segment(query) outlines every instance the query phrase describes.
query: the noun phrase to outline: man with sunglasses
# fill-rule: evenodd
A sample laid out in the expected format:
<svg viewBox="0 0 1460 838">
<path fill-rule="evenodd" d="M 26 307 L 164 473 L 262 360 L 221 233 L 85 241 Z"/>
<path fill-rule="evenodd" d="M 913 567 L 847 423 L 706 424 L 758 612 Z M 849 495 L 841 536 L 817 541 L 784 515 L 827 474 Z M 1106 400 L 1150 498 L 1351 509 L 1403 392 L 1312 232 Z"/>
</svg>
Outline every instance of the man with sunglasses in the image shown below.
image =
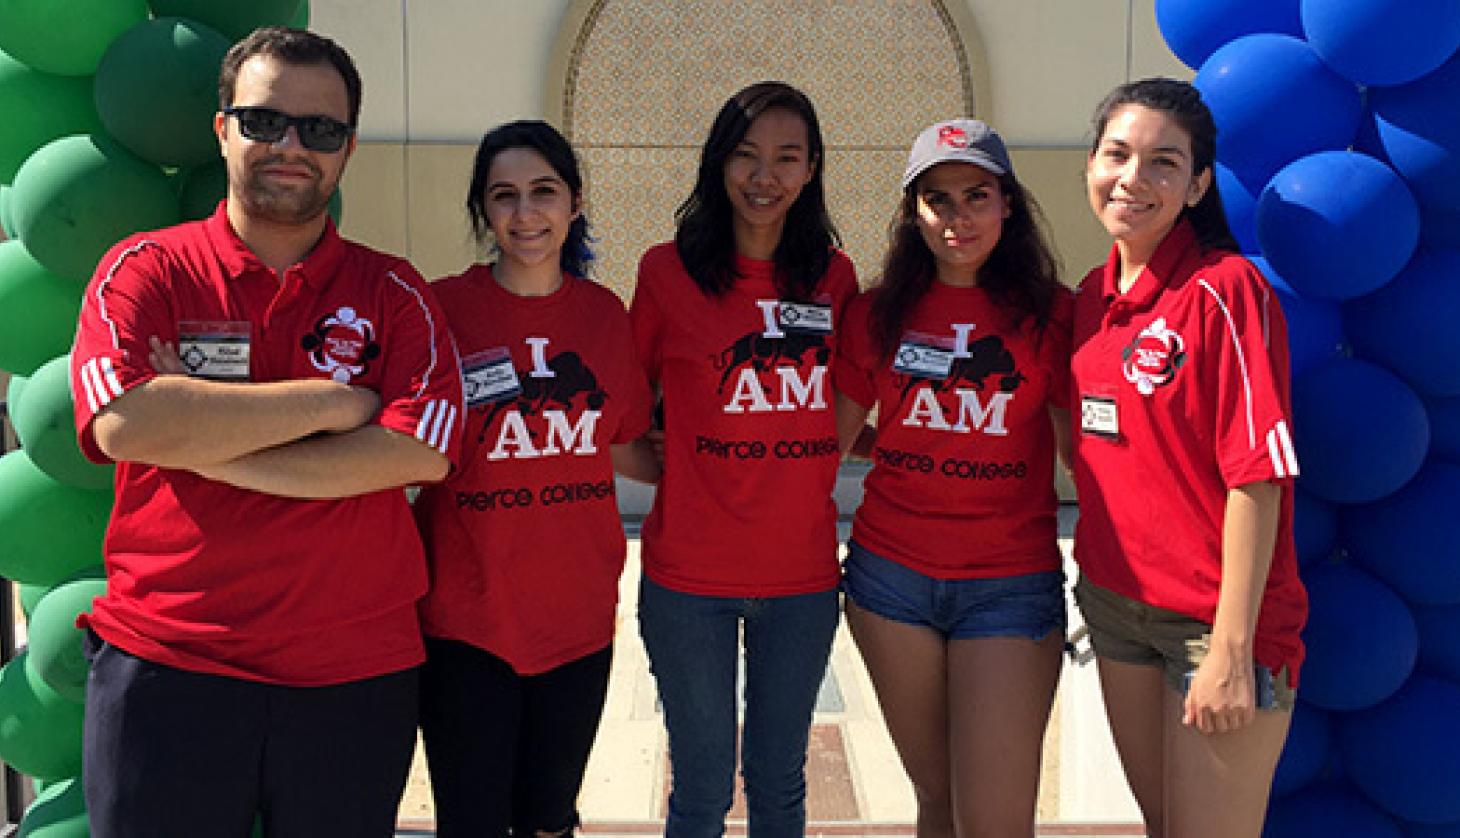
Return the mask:
<svg viewBox="0 0 1460 838">
<path fill-rule="evenodd" d="M 356 142 L 361 82 L 348 55 L 330 40 L 301 30 L 260 29 L 232 48 L 222 64 L 216 132 L 228 172 L 228 196 L 209 219 L 127 238 L 103 257 L 86 294 L 71 363 L 80 443 L 91 459 L 117 462 L 116 504 L 105 545 L 109 590 L 84 617 L 92 660 L 85 734 L 85 788 L 94 837 L 244 838 L 257 818 L 268 836 L 390 836 L 414 746 L 417 666 L 424 658 L 414 606 L 428 583 L 422 551 L 401 486 L 443 478 L 459 455 L 462 396 L 455 351 L 427 285 L 406 261 L 342 240 L 324 211 Z"/>
</svg>

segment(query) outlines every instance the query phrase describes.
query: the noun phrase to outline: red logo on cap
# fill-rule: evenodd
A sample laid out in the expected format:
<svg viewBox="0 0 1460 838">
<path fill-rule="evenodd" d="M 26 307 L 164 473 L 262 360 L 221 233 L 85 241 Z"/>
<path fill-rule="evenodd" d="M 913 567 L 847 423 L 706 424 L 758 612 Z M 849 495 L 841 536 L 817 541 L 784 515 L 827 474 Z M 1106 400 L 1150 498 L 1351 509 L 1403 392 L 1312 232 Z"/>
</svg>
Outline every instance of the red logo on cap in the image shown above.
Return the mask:
<svg viewBox="0 0 1460 838">
<path fill-rule="evenodd" d="M 952 125 L 944 125 L 939 128 L 938 137 L 939 145 L 960 149 L 968 148 L 968 138 L 966 133 L 962 128 Z"/>
</svg>

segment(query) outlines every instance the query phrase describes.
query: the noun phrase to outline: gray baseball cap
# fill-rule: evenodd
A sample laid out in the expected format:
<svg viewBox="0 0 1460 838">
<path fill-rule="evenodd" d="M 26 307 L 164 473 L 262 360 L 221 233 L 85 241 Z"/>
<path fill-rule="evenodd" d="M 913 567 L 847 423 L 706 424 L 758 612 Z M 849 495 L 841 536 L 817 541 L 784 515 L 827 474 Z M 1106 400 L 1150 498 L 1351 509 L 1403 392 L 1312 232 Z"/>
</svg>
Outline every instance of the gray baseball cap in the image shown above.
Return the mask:
<svg viewBox="0 0 1460 838">
<path fill-rule="evenodd" d="M 980 120 L 964 118 L 943 121 L 933 124 L 922 131 L 912 145 L 907 166 L 902 179 L 902 187 L 906 188 L 919 176 L 934 165 L 945 162 L 962 162 L 973 163 L 997 175 L 1013 174 L 1013 167 L 1002 139 L 989 125 Z"/>
</svg>

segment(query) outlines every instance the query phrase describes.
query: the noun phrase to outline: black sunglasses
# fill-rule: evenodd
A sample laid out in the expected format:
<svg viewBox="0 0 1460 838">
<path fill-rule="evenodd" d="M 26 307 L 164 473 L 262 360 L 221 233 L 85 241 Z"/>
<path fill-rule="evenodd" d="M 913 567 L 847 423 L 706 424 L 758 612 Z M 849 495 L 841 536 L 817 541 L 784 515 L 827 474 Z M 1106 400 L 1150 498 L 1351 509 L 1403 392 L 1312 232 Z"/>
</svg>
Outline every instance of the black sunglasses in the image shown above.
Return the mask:
<svg viewBox="0 0 1460 838">
<path fill-rule="evenodd" d="M 249 140 L 267 143 L 276 143 L 282 139 L 291 125 L 296 128 L 300 143 L 309 150 L 325 153 L 332 153 L 340 150 L 353 132 L 353 128 L 342 121 L 324 115 L 292 116 L 271 108 L 263 107 L 229 107 L 222 110 L 225 115 L 236 117 L 241 134 Z"/>
</svg>

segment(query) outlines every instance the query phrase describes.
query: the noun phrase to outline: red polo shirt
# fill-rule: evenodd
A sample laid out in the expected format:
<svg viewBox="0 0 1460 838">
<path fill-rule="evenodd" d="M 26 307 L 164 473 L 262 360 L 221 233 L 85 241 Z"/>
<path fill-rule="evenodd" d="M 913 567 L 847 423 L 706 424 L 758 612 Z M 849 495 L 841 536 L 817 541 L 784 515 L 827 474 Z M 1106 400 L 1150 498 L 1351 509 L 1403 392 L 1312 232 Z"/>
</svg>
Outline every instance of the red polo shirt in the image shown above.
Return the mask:
<svg viewBox="0 0 1460 838">
<path fill-rule="evenodd" d="M 1294 680 L 1304 652 L 1299 635 L 1306 619 L 1307 597 L 1298 577 L 1292 533 L 1293 479 L 1299 471 L 1290 436 L 1289 368 L 1285 320 L 1278 302 L 1262 275 L 1242 256 L 1222 251 L 1201 251 L 1188 224 L 1174 227 L 1129 292 L 1118 293 L 1119 256 L 1114 248 L 1106 264 L 1087 275 L 1076 295 L 1072 393 L 1081 410 L 1075 450 L 1075 477 L 1081 512 L 1075 536 L 1075 557 L 1091 582 L 1120 594 L 1210 623 L 1214 619 L 1221 577 L 1221 535 L 1228 490 L 1251 482 L 1274 481 L 1282 487 L 1281 514 L 1273 559 L 1258 619 L 1254 653 L 1258 662 L 1275 670 L 1288 665 Z"/>
<path fill-rule="evenodd" d="M 640 359 L 662 392 L 665 429 L 664 474 L 642 531 L 644 568 L 650 579 L 673 590 L 702 595 L 748 597 L 795 595 L 831 589 L 838 580 L 835 508 L 831 495 L 839 459 L 830 374 L 844 308 L 857 289 L 853 268 L 847 256 L 837 251 L 807 306 L 782 302 L 774 287 L 773 262 L 736 258 L 737 280 L 721 298 L 706 297 L 685 271 L 673 242 L 652 247 L 640 260 L 637 286 L 630 314 Z"/>
<path fill-rule="evenodd" d="M 562 287 L 546 297 L 520 297 L 498 286 L 487 266 L 475 266 L 462 274 L 433 283 L 462 355 L 468 402 L 464 465 L 448 482 L 425 489 L 414 506 L 431 568 L 431 590 L 420 606 L 425 634 L 467 642 L 506 660 L 520 674 L 538 674 L 605 648 L 613 639 L 619 578 L 624 565 L 625 539 L 616 501 L 610 446 L 638 438 L 649 426 L 653 399 L 635 355 L 627 315 L 614 292 L 586 280 L 565 275 Z"/>
<path fill-rule="evenodd" d="M 1051 322 L 1041 330 L 1029 319 L 1016 327 L 981 287 L 957 288 L 936 281 L 906 316 L 904 336 L 889 358 L 875 345 L 868 321 L 877 290 L 861 295 L 848 306 L 834 374 L 837 390 L 865 408 L 879 407 L 872 469 L 864 481 L 864 499 L 854 519 L 853 537 L 869 551 L 939 579 L 989 578 L 1058 570 L 1053 432 L 1048 408 L 1068 405 L 1070 294 L 1061 290 Z"/>
<path fill-rule="evenodd" d="M 288 685 L 313 686 L 356 680 L 411 667 L 424 659 L 414 603 L 426 591 L 426 565 L 403 491 L 396 489 L 336 500 L 296 500 L 242 490 L 183 471 L 124 461 L 117 466 L 115 507 L 105 541 L 108 589 L 85 620 L 103 639 L 142 658 L 178 668 Z M 209 219 L 127 238 L 103 257 L 85 295 L 72 362 L 72 384 L 80 443 L 91 459 L 105 461 L 90 432 L 93 416 L 117 397 L 155 376 L 147 357 L 152 335 L 179 346 L 183 362 L 231 380 L 259 382 L 328 377 L 376 390 L 383 405 L 377 424 L 422 440 L 457 461 L 462 410 L 460 373 L 444 319 L 427 286 L 406 261 L 340 239 L 332 223 L 307 258 L 278 276 L 234 235 L 222 204 Z"/>
</svg>

